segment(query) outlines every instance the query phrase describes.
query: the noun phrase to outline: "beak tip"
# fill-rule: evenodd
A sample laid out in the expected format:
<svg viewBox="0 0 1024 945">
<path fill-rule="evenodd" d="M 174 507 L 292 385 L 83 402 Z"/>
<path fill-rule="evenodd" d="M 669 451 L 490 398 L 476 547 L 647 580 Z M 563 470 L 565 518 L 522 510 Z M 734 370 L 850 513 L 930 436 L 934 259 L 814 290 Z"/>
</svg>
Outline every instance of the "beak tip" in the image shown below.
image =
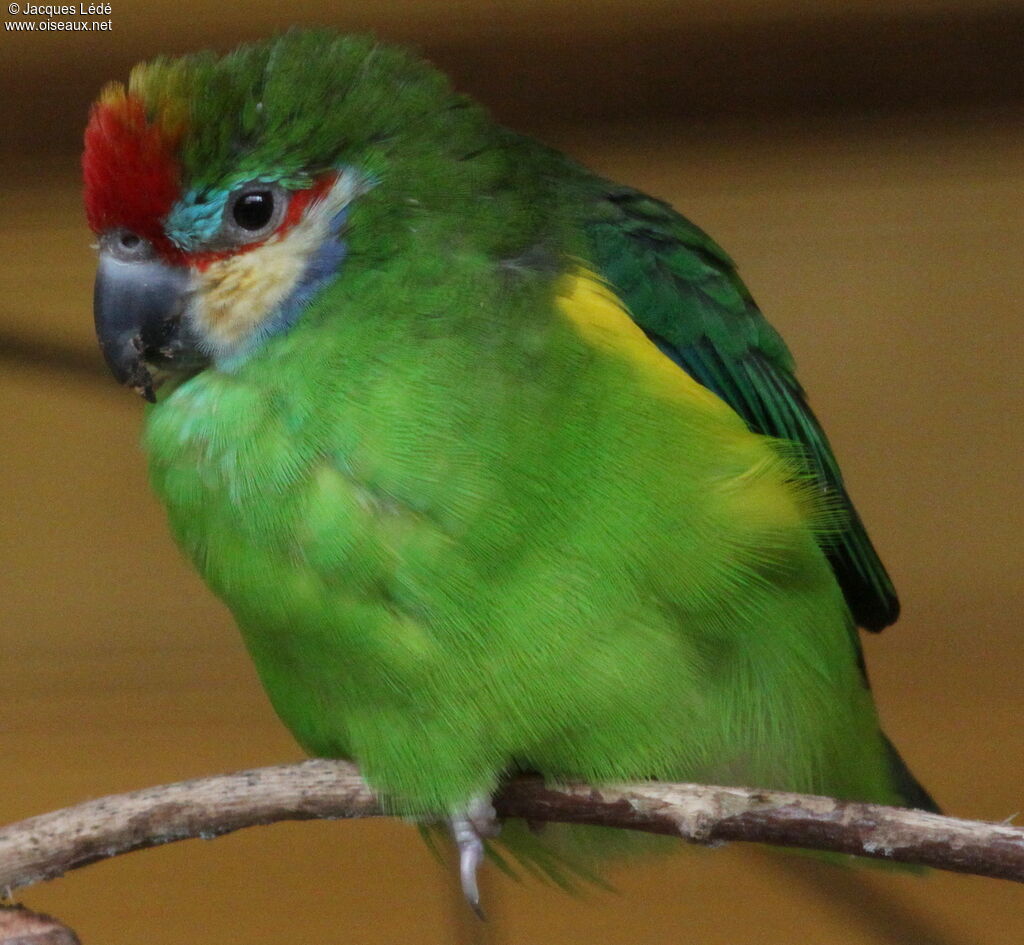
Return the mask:
<svg viewBox="0 0 1024 945">
<path fill-rule="evenodd" d="M 147 382 L 139 385 L 134 385 L 132 388 L 133 391 L 143 397 L 148 403 L 155 404 L 156 400 L 154 389 L 151 382 Z"/>
<path fill-rule="evenodd" d="M 139 359 L 133 363 L 129 371 L 119 379 L 121 383 L 150 403 L 156 403 L 155 388 L 152 375 L 146 364 Z"/>
<path fill-rule="evenodd" d="M 189 276 L 186 270 L 154 259 L 127 261 L 101 249 L 94 292 L 94 315 L 98 340 L 108 366 L 117 381 L 133 390 L 150 403 L 156 403 L 154 382 L 147 362 L 147 354 L 156 354 L 174 331 Z"/>
</svg>

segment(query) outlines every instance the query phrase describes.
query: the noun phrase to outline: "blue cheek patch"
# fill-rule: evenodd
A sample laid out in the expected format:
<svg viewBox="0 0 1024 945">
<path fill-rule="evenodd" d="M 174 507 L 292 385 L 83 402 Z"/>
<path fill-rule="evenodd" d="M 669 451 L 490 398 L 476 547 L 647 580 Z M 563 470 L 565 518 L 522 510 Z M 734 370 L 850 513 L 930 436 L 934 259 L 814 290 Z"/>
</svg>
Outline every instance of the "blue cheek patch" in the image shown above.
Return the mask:
<svg viewBox="0 0 1024 945">
<path fill-rule="evenodd" d="M 348 249 L 341 235 L 348 212 L 343 209 L 332 218 L 328 235 L 309 260 L 295 288 L 282 302 L 275 313 L 260 327 L 259 334 L 262 339 L 288 329 L 297 319 L 316 294 L 338 276 Z"/>
<path fill-rule="evenodd" d="M 165 232 L 169 239 L 185 252 L 192 252 L 212 241 L 220 228 L 225 206 L 230 192 L 226 190 L 208 191 L 191 190 L 174 206 L 166 218 L 164 225 Z"/>
<path fill-rule="evenodd" d="M 237 352 L 220 363 L 221 368 L 229 369 L 239 365 L 266 340 L 291 328 L 320 291 L 332 282 L 340 273 L 347 251 L 342 235 L 348 211 L 342 208 L 331 220 L 328 235 L 309 259 L 294 289 L 268 317 L 255 329 Z"/>
</svg>

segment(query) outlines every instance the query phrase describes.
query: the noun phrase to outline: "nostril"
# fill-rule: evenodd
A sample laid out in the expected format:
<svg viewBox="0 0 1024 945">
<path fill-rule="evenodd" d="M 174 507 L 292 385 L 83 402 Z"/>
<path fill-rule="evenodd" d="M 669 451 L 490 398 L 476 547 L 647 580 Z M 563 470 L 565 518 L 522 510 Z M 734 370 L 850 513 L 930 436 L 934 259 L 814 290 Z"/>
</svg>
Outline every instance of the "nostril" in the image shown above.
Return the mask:
<svg viewBox="0 0 1024 945">
<path fill-rule="evenodd" d="M 111 253 L 114 257 L 126 262 L 146 261 L 154 256 L 153 246 L 148 240 L 131 229 L 120 227 L 110 230 L 101 237 L 100 249 Z"/>
</svg>

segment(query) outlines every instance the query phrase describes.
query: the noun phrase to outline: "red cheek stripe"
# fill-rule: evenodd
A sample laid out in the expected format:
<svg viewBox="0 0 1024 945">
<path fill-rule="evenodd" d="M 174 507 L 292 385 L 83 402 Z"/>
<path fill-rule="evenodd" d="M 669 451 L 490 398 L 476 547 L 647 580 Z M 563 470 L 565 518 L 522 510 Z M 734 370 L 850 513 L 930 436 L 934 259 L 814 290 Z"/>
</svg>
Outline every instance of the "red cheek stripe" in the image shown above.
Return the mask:
<svg viewBox="0 0 1024 945">
<path fill-rule="evenodd" d="M 291 193 L 287 209 L 281 222 L 275 230 L 265 238 L 231 250 L 212 252 L 201 252 L 183 255 L 184 261 L 199 271 L 204 271 L 215 262 L 251 251 L 263 245 L 272 238 L 285 236 L 302 218 L 309 206 L 326 195 L 337 180 L 337 173 L 330 173 L 319 178 L 311 187 Z"/>
<path fill-rule="evenodd" d="M 309 188 L 305 190 L 294 192 L 284 218 L 277 231 L 279 233 L 287 232 L 302 219 L 307 208 L 314 202 L 323 198 L 330 190 L 336 182 L 338 175 L 334 172 L 321 177 Z"/>
</svg>

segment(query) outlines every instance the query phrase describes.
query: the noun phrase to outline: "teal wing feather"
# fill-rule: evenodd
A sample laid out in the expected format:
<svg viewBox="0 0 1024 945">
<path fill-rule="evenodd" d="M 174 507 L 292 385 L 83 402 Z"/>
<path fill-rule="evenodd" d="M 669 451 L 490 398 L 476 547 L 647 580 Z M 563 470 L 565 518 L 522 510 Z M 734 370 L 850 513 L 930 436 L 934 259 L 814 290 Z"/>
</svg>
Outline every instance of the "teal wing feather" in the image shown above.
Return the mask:
<svg viewBox="0 0 1024 945">
<path fill-rule="evenodd" d="M 899 605 L 895 590 L 848 495 L 832 449 L 795 376 L 793 360 L 783 340 L 764 317 L 739 278 L 731 258 L 702 231 L 664 203 L 633 190 L 609 184 L 592 204 L 585 226 L 593 266 L 618 292 L 638 324 L 669 358 L 732 406 L 754 431 L 799 443 L 806 453 L 822 490 L 845 513 L 841 535 L 830 538 L 826 551 L 858 625 L 878 631 L 898 619 Z"/>
</svg>

